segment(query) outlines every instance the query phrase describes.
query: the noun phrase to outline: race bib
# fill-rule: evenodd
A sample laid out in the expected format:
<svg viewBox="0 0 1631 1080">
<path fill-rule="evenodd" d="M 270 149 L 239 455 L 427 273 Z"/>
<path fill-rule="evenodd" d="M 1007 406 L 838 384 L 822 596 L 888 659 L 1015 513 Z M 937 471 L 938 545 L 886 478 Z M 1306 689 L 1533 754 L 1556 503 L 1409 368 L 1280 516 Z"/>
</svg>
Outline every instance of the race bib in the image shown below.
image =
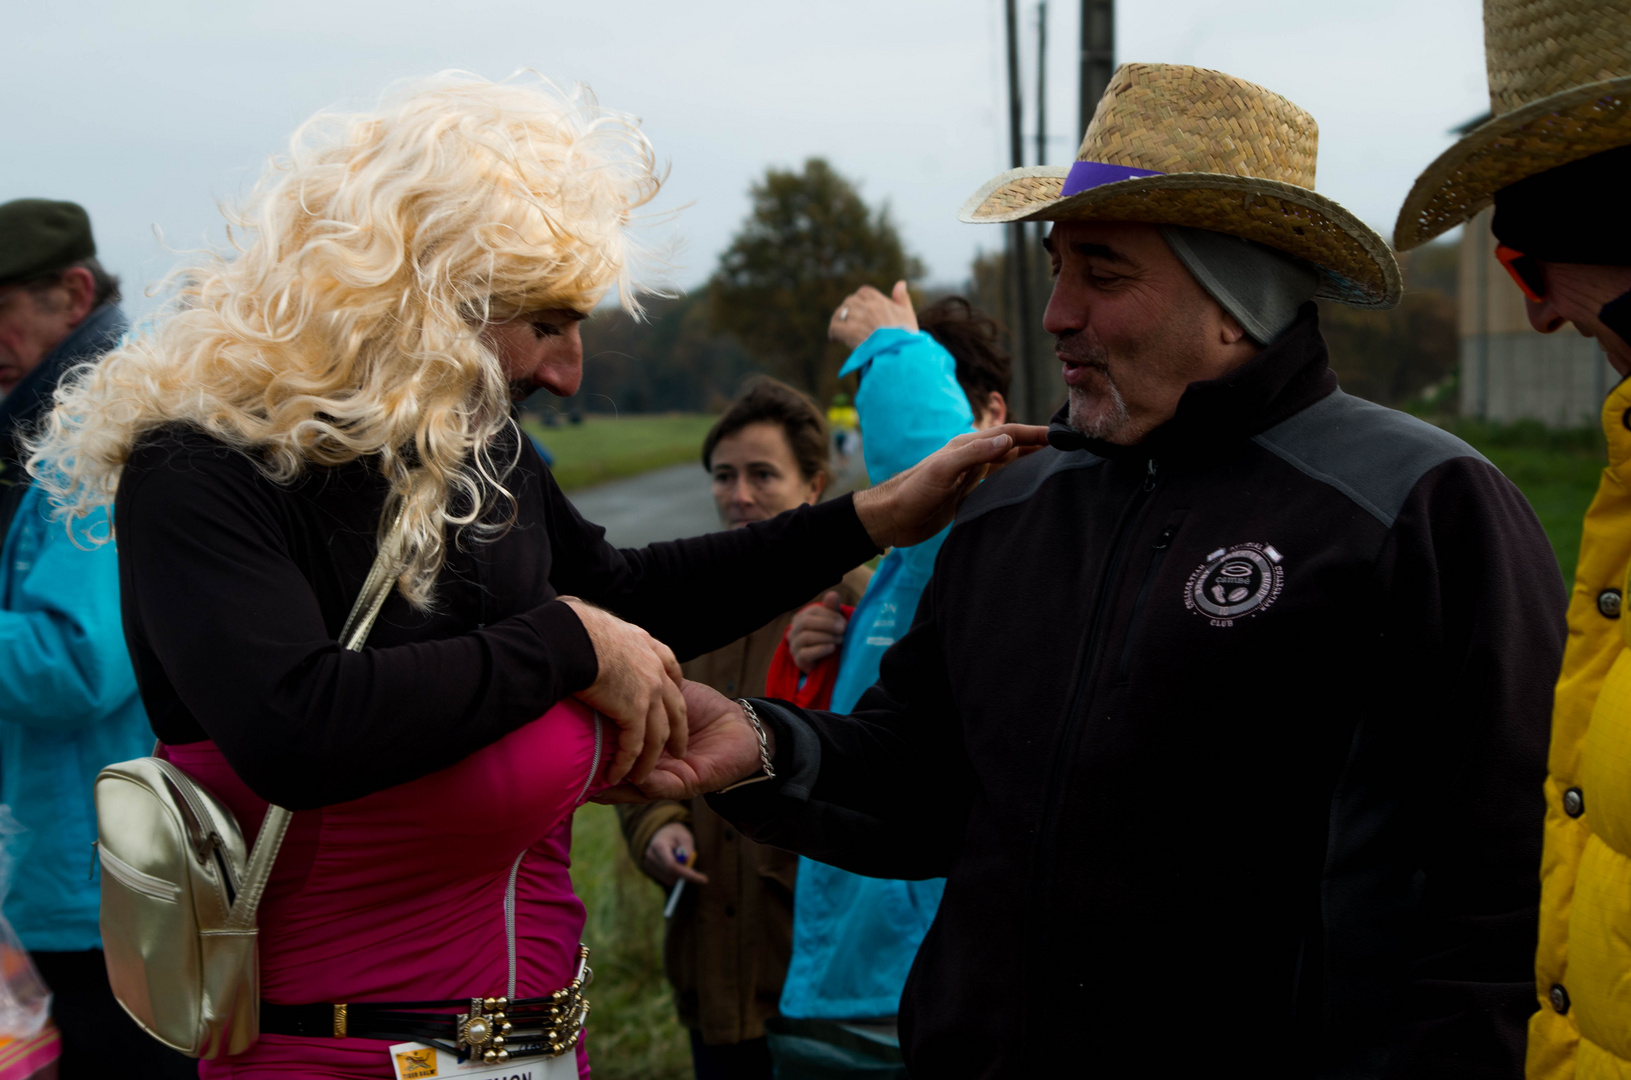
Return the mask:
<svg viewBox="0 0 1631 1080">
<path fill-rule="evenodd" d="M 578 1080 L 577 1055 L 575 1050 L 556 1057 L 529 1057 L 499 1064 L 488 1064 L 476 1058 L 458 1064 L 456 1055 L 417 1043 L 409 1042 L 392 1046 L 389 1051 L 396 1080 L 423 1080 L 453 1077 L 463 1080 Z"/>
</svg>

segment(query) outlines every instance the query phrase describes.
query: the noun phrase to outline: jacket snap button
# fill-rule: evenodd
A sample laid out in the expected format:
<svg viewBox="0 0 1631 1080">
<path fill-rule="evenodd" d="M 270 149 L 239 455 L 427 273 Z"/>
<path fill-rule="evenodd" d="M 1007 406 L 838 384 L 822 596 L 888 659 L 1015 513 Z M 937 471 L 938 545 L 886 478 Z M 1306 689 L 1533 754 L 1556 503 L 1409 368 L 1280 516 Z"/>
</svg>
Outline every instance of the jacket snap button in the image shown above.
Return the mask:
<svg viewBox="0 0 1631 1080">
<path fill-rule="evenodd" d="M 1584 808 L 1583 793 L 1580 788 L 1576 787 L 1565 791 L 1562 801 L 1564 811 L 1570 818 L 1578 818 L 1583 814 Z"/>
<path fill-rule="evenodd" d="M 1622 600 L 1621 592 L 1617 589 L 1604 589 L 1597 598 L 1597 605 L 1601 614 L 1606 617 L 1616 620 L 1620 615 Z"/>
<path fill-rule="evenodd" d="M 1570 1005 L 1570 1000 L 1567 992 L 1561 984 L 1554 984 L 1549 993 L 1549 999 L 1554 1010 L 1560 1014 L 1566 1014 Z"/>
</svg>

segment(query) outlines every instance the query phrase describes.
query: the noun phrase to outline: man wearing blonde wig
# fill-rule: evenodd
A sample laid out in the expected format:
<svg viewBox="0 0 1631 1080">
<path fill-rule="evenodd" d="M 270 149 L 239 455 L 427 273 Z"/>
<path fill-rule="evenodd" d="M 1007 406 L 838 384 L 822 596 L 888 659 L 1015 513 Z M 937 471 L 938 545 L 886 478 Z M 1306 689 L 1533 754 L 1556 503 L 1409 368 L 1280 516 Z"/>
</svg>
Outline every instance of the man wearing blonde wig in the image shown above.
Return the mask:
<svg viewBox="0 0 1631 1080">
<path fill-rule="evenodd" d="M 526 835 L 531 812 L 485 813 L 478 806 L 528 805 L 557 761 L 490 751 L 544 713 L 573 696 L 617 723 L 611 766 L 597 770 L 601 746 L 558 795 L 568 803 L 607 781 L 646 779 L 662 749 L 685 753 L 686 719 L 677 661 L 723 646 L 832 584 L 883 548 L 932 536 L 988 465 L 1044 437 L 1039 428 L 967 437 L 893 484 L 708 537 L 619 552 L 576 512 L 513 419 L 512 395 L 576 392 L 583 362 L 578 323 L 612 286 L 631 296 L 629 214 L 655 194 L 651 149 L 632 122 L 544 84 L 445 76 L 403 91 L 372 114 L 318 117 L 302 128 L 233 223 L 237 251 L 183 271 L 177 301 L 153 328 L 63 386 L 30 463 L 33 474 L 76 514 L 114 500 L 125 631 L 143 700 L 161 743 L 210 769 L 251 830 L 268 802 L 295 811 L 261 911 L 262 1038 L 233 1065 L 206 1061 L 203 1076 L 259 1066 L 270 1075 L 379 1075 L 388 1043 L 406 1031 L 466 1047 L 457 1005 L 509 995 L 518 1011 L 567 989 L 583 913 L 565 886 L 564 839 Z M 420 781 L 459 789 L 446 803 L 414 807 L 437 825 L 405 837 L 386 819 L 374 835 L 410 845 L 375 881 L 395 902 L 342 886 L 363 863 L 324 855 L 377 794 Z M 382 542 L 400 575 L 360 653 L 340 648 L 341 629 Z M 432 948 L 392 930 L 417 920 L 458 942 Z M 475 784 L 449 767 L 477 756 L 494 778 Z M 407 1019 L 377 1011 L 404 999 L 420 1005 Z M 488 1058 L 522 1051 L 519 1035 L 510 1047 L 484 1043 Z"/>
<path fill-rule="evenodd" d="M 1397 301 L 1399 274 L 1386 244 L 1353 216 L 1313 191 L 1316 123 L 1287 99 L 1225 74 L 1176 65 L 1128 64 L 1115 74 L 1070 168 L 1028 167 L 994 179 L 964 204 L 964 221 L 1049 220 L 1055 287 L 1045 316 L 1069 393 L 1042 451 L 987 482 L 958 512 L 910 630 L 883 659 L 880 678 L 848 717 L 753 701 L 773 736 L 775 780 L 708 798 L 748 836 L 868 875 L 949 879 L 900 1003 L 901 1039 L 912 1075 L 934 1078 L 1133 1077 L 1516 1078 L 1521 1071 L 1549 678 L 1562 641 L 1557 564 L 1524 497 L 1472 449 L 1441 430 L 1338 391 L 1311 299 L 1377 308 Z M 656 771 L 648 789 L 720 788 L 754 772 L 757 751 L 734 722 L 739 706 L 690 687 L 691 757 Z"/>
</svg>

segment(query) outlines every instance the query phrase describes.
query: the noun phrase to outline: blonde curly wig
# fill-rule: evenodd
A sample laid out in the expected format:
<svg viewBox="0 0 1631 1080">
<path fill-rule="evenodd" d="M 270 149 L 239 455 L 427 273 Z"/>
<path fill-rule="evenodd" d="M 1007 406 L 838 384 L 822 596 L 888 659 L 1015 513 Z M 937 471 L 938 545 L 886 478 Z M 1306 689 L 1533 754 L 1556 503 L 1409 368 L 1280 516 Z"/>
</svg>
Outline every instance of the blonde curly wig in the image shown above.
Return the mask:
<svg viewBox="0 0 1631 1080">
<path fill-rule="evenodd" d="M 463 73 L 445 73 L 390 93 L 371 113 L 319 113 L 296 130 L 287 155 L 273 159 L 241 209 L 228 215 L 230 248 L 171 275 L 175 295 L 150 330 L 65 379 L 31 444 L 30 471 L 71 521 L 111 502 L 134 443 L 162 424 L 189 423 L 251 456 L 270 479 L 288 483 L 311 465 L 332 466 L 375 454 L 392 490 L 382 525 L 402 513 L 401 588 L 415 605 L 429 605 L 450 534 L 487 519 L 495 501 L 512 500 L 504 481 L 513 461 L 495 462 L 489 452 L 510 422 L 509 386 L 496 355 L 481 339 L 484 325 L 545 309 L 591 310 L 614 285 L 624 306 L 637 311 L 631 265 L 639 254 L 629 233 L 630 211 L 652 199 L 659 185 L 652 149 L 633 118 L 602 110 L 584 87 L 568 93 L 532 75 L 496 83 Z"/>
</svg>

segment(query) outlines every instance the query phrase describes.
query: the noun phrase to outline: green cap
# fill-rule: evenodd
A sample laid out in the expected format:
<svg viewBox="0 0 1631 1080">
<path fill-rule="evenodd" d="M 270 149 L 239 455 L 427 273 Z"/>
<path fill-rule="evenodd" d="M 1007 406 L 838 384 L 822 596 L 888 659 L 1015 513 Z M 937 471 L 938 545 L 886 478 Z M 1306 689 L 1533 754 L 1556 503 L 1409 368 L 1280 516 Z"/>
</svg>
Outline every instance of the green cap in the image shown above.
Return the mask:
<svg viewBox="0 0 1631 1080">
<path fill-rule="evenodd" d="M 25 198 L 0 205 L 0 285 L 29 280 L 49 274 L 96 254 L 88 215 L 84 208 L 72 202 Z"/>
</svg>

